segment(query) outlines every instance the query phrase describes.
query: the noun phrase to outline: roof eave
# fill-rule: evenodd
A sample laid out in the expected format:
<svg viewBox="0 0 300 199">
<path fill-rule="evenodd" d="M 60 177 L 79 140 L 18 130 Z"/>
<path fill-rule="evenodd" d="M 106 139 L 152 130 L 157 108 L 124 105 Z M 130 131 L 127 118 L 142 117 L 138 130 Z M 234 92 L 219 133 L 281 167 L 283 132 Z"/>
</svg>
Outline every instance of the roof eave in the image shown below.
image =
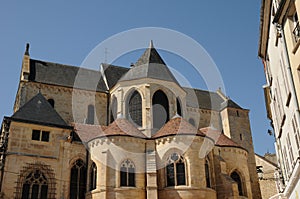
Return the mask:
<svg viewBox="0 0 300 199">
<path fill-rule="evenodd" d="M 41 125 L 51 127 L 61 128 L 66 129 L 70 129 L 70 130 L 74 128 L 72 126 L 64 125 L 54 124 L 42 122 L 37 121 L 33 121 L 22 119 L 15 118 L 9 117 L 5 117 L 7 120 L 17 122 L 32 124 Z"/>
<path fill-rule="evenodd" d="M 247 152 L 248 154 L 248 150 L 240 146 L 229 145 L 225 145 L 215 144 L 215 146 L 222 147 L 226 147 L 226 148 L 230 147 L 237 148 L 241 149 Z"/>
<path fill-rule="evenodd" d="M 288 9 L 291 2 L 291 0 L 281 0 L 278 8 L 273 20 L 273 23 L 280 24 L 282 25 L 283 23 L 283 21 L 286 15 L 286 13 Z"/>
<path fill-rule="evenodd" d="M 262 59 L 266 59 L 266 58 L 268 43 L 269 28 L 271 19 L 270 20 L 271 10 L 272 1 L 270 0 L 262 0 L 261 10 L 260 17 L 260 36 L 259 45 L 258 56 Z"/>
</svg>

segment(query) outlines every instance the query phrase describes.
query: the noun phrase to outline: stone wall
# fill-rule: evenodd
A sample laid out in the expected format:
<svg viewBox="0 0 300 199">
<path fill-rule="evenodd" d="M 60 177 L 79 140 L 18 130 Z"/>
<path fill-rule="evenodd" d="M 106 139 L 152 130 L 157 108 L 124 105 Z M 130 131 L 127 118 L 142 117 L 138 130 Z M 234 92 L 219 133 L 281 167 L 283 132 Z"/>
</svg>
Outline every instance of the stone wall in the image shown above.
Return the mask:
<svg viewBox="0 0 300 199">
<path fill-rule="evenodd" d="M 86 123 L 88 109 L 88 105 L 95 105 L 95 124 L 106 125 L 107 115 L 107 94 L 93 91 L 88 91 L 75 89 L 71 88 L 52 85 L 36 83 L 37 82 L 27 82 L 21 81 L 19 87 L 16 99 L 14 110 L 15 112 L 27 102 L 40 92 L 46 99 L 53 99 L 55 102 L 54 108 L 63 119 L 69 124 L 73 122 L 82 123 Z"/>
<path fill-rule="evenodd" d="M 68 142 L 67 138 L 70 134 L 70 130 L 34 125 L 22 123 L 11 122 L 10 133 L 8 143 L 8 154 L 6 158 L 5 168 L 3 178 L 2 190 L 4 194 L 4 198 L 10 199 L 15 197 L 16 195 L 21 194 L 17 187 L 22 188 L 22 181 L 21 176 L 35 165 L 40 165 L 40 167 L 49 169 L 42 170 L 50 180 L 52 173 L 54 179 L 52 179 L 55 185 L 55 198 L 68 198 L 69 194 L 70 174 L 70 169 L 73 162 L 79 158 L 85 161 L 86 151 L 84 146 L 80 143 L 74 142 L 72 143 Z M 49 142 L 44 142 L 33 140 L 31 139 L 32 129 L 50 131 L 50 137 Z"/>
</svg>

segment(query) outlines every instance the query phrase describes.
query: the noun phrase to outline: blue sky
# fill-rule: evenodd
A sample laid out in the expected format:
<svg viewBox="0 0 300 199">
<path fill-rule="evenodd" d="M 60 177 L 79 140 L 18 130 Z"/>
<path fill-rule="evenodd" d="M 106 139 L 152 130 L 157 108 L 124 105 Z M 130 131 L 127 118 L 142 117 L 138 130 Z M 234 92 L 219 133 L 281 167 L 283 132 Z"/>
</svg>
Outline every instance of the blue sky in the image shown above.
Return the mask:
<svg viewBox="0 0 300 199">
<path fill-rule="evenodd" d="M 32 58 L 73 65 L 80 65 L 88 54 L 100 43 L 104 40 L 115 34 L 135 28 L 150 27 L 160 27 L 179 31 L 195 40 L 205 48 L 216 64 L 222 76 L 226 90 L 226 94 L 244 108 L 250 109 L 250 118 L 255 150 L 258 154 L 263 154 L 268 151 L 274 152 L 273 142 L 274 138 L 268 135 L 269 122 L 266 118 L 262 86 L 265 82 L 262 63 L 257 56 L 259 29 L 260 0 L 244 1 L 239 0 L 221 1 L 140 1 L 136 0 L 128 1 L 33 1 L 6 1 L 1 3 L 0 10 L 0 65 L 1 69 L 0 88 L 1 95 L 0 100 L 0 117 L 11 115 L 18 84 L 22 60 L 26 42 L 30 43 L 30 54 Z M 138 52 L 127 57 L 118 59 L 114 63 L 127 67 L 142 52 Z M 172 55 L 162 52 L 163 59 L 180 69 L 184 61 L 171 62 Z M 196 87 L 202 87 L 193 80 L 192 85 Z M 110 55 L 109 45 L 107 55 Z M 147 39 L 145 47 L 149 43 Z"/>
</svg>

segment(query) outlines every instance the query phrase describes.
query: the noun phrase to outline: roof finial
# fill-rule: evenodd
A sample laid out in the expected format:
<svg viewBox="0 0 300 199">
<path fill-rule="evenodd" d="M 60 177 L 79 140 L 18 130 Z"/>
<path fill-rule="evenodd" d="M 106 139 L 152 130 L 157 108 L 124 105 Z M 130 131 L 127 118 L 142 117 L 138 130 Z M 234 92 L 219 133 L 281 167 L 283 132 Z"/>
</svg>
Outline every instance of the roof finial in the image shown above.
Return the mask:
<svg viewBox="0 0 300 199">
<path fill-rule="evenodd" d="M 28 42 L 26 45 L 26 48 L 25 55 L 29 55 L 29 48 L 30 46 Z"/>
<path fill-rule="evenodd" d="M 153 41 L 151 39 L 150 42 L 149 48 L 154 48 L 153 43 Z"/>
</svg>

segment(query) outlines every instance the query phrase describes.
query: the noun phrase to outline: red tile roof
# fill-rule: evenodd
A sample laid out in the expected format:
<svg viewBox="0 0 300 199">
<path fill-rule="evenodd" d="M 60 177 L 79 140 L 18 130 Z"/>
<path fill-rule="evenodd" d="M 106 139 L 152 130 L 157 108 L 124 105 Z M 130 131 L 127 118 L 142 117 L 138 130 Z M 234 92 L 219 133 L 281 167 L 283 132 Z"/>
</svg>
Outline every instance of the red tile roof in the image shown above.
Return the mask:
<svg viewBox="0 0 300 199">
<path fill-rule="evenodd" d="M 87 142 L 97 137 L 100 137 L 105 136 L 104 131 L 105 128 L 107 128 L 106 126 L 94 125 L 85 124 L 81 124 L 75 123 L 74 126 L 75 131 L 78 135 L 82 141 L 83 142 Z"/>
<path fill-rule="evenodd" d="M 206 136 L 199 130 L 198 130 L 192 125 L 181 117 L 175 117 L 177 118 L 173 118 L 162 127 L 152 138 L 165 137 L 163 136 L 174 135 L 191 135 Z"/>
<path fill-rule="evenodd" d="M 118 119 L 116 120 L 107 127 L 104 131 L 105 135 L 127 135 L 135 137 L 144 138 L 146 138 L 146 136 L 140 131 L 130 122 L 126 119 L 121 118 L 123 119 Z"/>
<path fill-rule="evenodd" d="M 204 127 L 206 128 L 201 128 L 200 131 L 201 131 L 206 135 L 211 138 L 215 141 L 215 145 L 220 146 L 230 146 L 242 148 L 242 147 L 225 135 L 224 134 L 217 130 L 215 130 L 209 127 Z"/>
<path fill-rule="evenodd" d="M 74 124 L 75 131 L 83 142 L 87 142 L 95 138 L 100 137 L 116 135 L 123 135 L 142 138 L 146 138 L 142 132 L 137 129 L 134 125 L 127 120 L 125 119 L 117 119 L 112 123 L 108 126 L 93 125 L 83 124 Z"/>
<path fill-rule="evenodd" d="M 242 147 L 219 131 L 213 129 L 209 127 L 203 128 L 198 130 L 192 125 L 182 118 L 181 117 L 177 117 L 172 119 L 163 126 L 152 138 L 156 138 L 163 137 L 171 135 L 194 135 L 201 136 L 205 137 L 206 136 L 210 138 L 215 141 L 215 145 L 220 146 L 229 146 L 242 148 Z M 108 126 L 93 125 L 83 124 L 74 124 L 75 131 L 83 142 L 87 142 L 98 137 L 109 136 L 119 136 L 117 135 L 125 136 L 129 136 L 141 138 L 148 138 L 144 134 L 135 127 L 132 123 L 125 119 L 117 119 L 112 123 Z"/>
</svg>

